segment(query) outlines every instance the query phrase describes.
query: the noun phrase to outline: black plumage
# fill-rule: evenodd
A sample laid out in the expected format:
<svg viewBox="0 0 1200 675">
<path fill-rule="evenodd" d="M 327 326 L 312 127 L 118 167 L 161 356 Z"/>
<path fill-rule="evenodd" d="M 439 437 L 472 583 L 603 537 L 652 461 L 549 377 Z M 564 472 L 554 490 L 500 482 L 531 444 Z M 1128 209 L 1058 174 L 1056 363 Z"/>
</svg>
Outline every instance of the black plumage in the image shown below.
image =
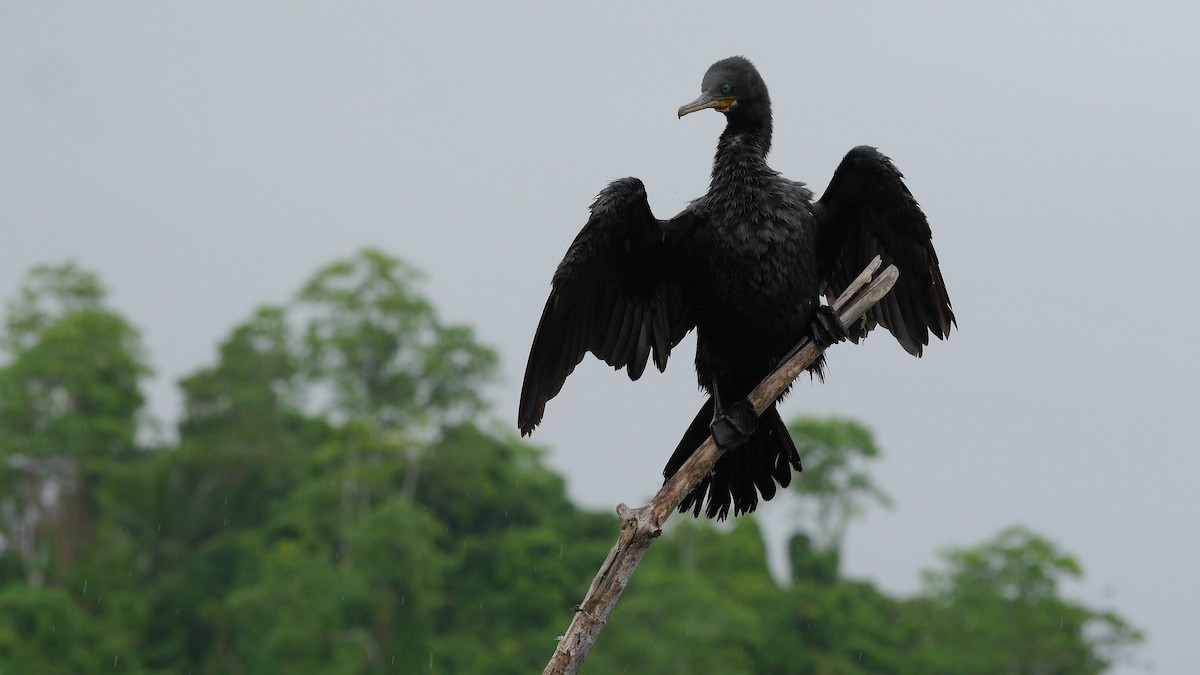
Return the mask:
<svg viewBox="0 0 1200 675">
<path fill-rule="evenodd" d="M 642 182 L 632 177 L 613 182 L 597 196 L 589 219 L 568 250 L 553 278 L 552 290 L 535 335 L 523 383 L 518 422 L 523 436 L 532 432 L 542 418 L 546 402 L 558 393 L 567 377 L 588 351 L 637 380 L 651 356 L 662 371 L 672 348 L 694 327 L 697 331 L 696 369 L 700 385 L 710 394 L 669 461 L 663 474 L 671 477 L 711 431 L 728 451 L 680 507 L 699 515 L 707 498 L 706 515 L 721 518 L 754 510 L 760 497 L 770 499 L 801 468 L 796 450 L 774 404 L 755 420 L 745 398 L 803 336 L 811 336 L 823 345 L 847 335 L 856 341 L 877 325 L 885 326 L 908 352 L 919 357 L 930 336 L 947 337 L 954 318 L 925 217 L 891 161 L 872 147 L 860 146 L 846 154 L 820 201 L 801 183 L 785 179 L 766 164 L 773 127 L 767 86 L 750 61 L 736 56 L 714 64 L 704 76 L 699 99 L 679 109 L 679 116 L 711 107 L 726 115 L 727 123 L 718 144 L 709 191 L 668 221 L 653 217 Z M 877 255 L 901 270 L 894 291 L 855 325 L 843 328 L 819 296 L 838 294 Z"/>
</svg>

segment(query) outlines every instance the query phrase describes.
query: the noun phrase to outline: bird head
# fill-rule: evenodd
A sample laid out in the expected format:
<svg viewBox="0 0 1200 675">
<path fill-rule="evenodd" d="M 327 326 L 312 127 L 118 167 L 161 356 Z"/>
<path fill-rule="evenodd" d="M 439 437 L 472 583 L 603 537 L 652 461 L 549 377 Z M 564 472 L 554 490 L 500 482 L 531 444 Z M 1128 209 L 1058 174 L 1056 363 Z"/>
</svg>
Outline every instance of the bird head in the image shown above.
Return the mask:
<svg viewBox="0 0 1200 675">
<path fill-rule="evenodd" d="M 723 113 L 730 122 L 770 119 L 770 100 L 765 83 L 752 63 L 744 57 L 734 56 L 717 62 L 708 69 L 702 81 L 700 97 L 678 109 L 679 117 L 702 110 L 711 108 Z"/>
</svg>

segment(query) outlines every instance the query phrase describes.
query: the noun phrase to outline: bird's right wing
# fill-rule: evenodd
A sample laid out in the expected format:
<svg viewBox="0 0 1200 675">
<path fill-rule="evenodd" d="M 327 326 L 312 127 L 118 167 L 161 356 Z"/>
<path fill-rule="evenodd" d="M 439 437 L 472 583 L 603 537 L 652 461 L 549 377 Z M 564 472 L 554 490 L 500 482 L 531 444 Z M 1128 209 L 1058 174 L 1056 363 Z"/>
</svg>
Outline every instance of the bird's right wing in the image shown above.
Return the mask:
<svg viewBox="0 0 1200 675">
<path fill-rule="evenodd" d="M 695 325 L 690 296 L 686 253 L 680 242 L 686 218 L 660 222 L 651 213 L 643 183 L 634 177 L 611 182 L 595 199 L 589 219 L 568 250 L 553 277 L 552 288 L 535 335 L 524 378 L 517 421 L 523 435 L 529 435 L 542 419 L 546 402 L 558 393 L 567 377 L 589 351 L 616 369 L 625 368 L 631 380 L 639 379 L 652 352 L 657 369 L 664 370 L 670 351 Z"/>
</svg>

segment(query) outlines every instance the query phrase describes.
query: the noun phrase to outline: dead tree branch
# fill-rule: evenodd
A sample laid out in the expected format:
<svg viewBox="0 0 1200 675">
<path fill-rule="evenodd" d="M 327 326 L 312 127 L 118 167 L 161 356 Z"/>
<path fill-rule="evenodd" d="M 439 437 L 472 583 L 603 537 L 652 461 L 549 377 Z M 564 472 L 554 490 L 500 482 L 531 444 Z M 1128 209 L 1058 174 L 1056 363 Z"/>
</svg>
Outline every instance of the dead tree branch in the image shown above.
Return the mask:
<svg viewBox="0 0 1200 675">
<path fill-rule="evenodd" d="M 635 510 L 621 503 L 616 510 L 621 523 L 621 533 L 598 572 L 565 635 L 561 637 L 554 654 L 542 675 L 572 675 L 578 673 L 636 567 L 655 538 L 661 534 L 663 525 L 685 497 L 711 469 L 723 452 L 710 436 L 682 467 L 659 491 L 649 503 Z M 888 293 L 898 278 L 898 270 L 891 265 L 876 277 L 872 278 L 881 263 L 878 256 L 832 305 L 845 325 L 851 325 Z M 824 350 L 806 338 L 789 355 L 776 369 L 747 396 L 759 414 L 785 390 Z"/>
</svg>

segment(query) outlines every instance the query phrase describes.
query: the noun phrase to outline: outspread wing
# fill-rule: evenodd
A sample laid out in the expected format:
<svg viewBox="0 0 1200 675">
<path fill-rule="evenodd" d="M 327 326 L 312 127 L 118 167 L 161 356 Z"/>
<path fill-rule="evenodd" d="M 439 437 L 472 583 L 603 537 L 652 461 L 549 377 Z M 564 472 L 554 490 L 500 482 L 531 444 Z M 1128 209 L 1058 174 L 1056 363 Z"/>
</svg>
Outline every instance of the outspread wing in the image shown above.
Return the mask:
<svg viewBox="0 0 1200 675">
<path fill-rule="evenodd" d="M 517 422 L 524 436 L 532 432 L 542 418 L 546 402 L 558 393 L 567 377 L 589 351 L 616 369 L 625 368 L 631 380 L 639 379 L 652 352 L 657 369 L 664 370 L 670 351 L 695 325 L 688 289 L 686 256 L 678 240 L 684 221 L 659 221 L 652 215 L 642 182 L 634 177 L 611 182 L 595 199 L 589 219 L 568 250 L 553 278 L 552 288 L 535 335 L 524 378 Z"/>
<path fill-rule="evenodd" d="M 874 148 L 860 145 L 849 152 L 838 167 L 824 195 L 812 206 L 818 225 L 818 262 L 823 294 L 832 297 L 840 293 L 876 255 L 881 256 L 884 265 L 895 264 L 901 273 L 893 290 L 858 323 L 848 327 L 851 339 L 857 342 L 877 324 L 885 326 L 910 354 L 920 357 L 931 332 L 940 339 L 946 338 L 955 319 L 932 243 L 928 222 L 891 160 Z"/>
</svg>

